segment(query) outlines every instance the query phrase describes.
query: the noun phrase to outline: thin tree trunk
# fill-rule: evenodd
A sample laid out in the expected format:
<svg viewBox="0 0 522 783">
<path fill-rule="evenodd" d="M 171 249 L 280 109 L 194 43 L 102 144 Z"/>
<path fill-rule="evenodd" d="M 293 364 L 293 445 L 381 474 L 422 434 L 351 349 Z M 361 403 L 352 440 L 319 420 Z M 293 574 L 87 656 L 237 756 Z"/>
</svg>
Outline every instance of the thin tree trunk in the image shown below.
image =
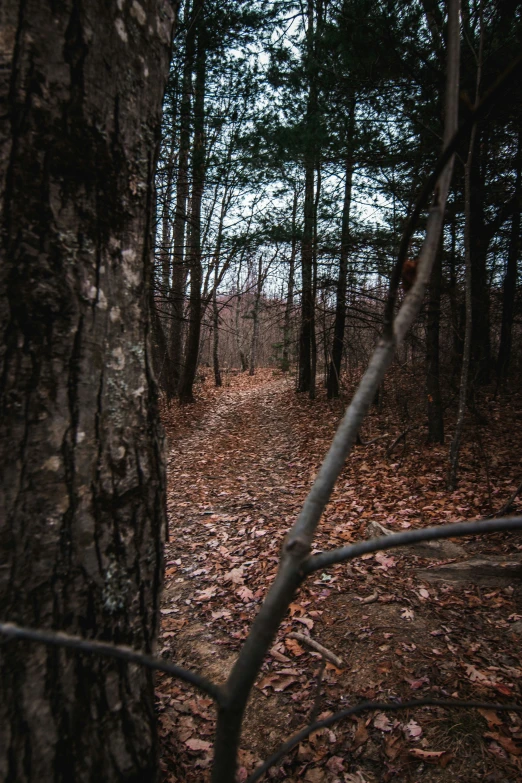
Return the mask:
<svg viewBox="0 0 522 783">
<path fill-rule="evenodd" d="M 429 288 L 427 315 L 426 357 L 427 365 L 426 381 L 428 406 L 427 410 L 428 416 L 428 442 L 444 444 L 444 424 L 442 400 L 440 386 L 440 314 L 441 300 L 443 243 L 442 242 L 436 257 Z"/>
<path fill-rule="evenodd" d="M 264 277 L 263 279 L 262 269 L 263 257 L 261 253 L 258 262 L 258 270 L 256 290 L 253 309 L 252 313 L 253 327 L 250 357 L 249 375 L 253 376 L 255 372 L 257 353 L 257 349 L 259 338 L 259 313 Z"/>
<path fill-rule="evenodd" d="M 320 159 L 317 162 L 317 182 L 314 203 L 313 236 L 313 251 L 312 262 L 313 266 L 312 275 L 312 319 L 310 327 L 310 334 L 311 344 L 310 348 L 311 360 L 311 366 L 309 396 L 311 400 L 315 399 L 316 393 L 317 357 L 316 313 L 318 263 L 317 259 L 318 247 L 318 212 L 321 190 L 321 168 Z"/>
<path fill-rule="evenodd" d="M 150 371 L 149 313 L 152 273 L 154 182 L 163 95 L 169 66 L 173 18 L 172 4 L 158 0 L 140 0 L 140 12 L 155 28 L 152 47 L 144 26 L 103 0 L 86 3 L 3 0 L 0 9 L 0 97 L 3 129 L 0 180 L 0 611 L 1 620 L 44 630 L 66 631 L 86 638 L 121 643 L 150 654 L 157 638 L 165 529 L 164 476 L 155 384 Z M 0 780 L 33 783 L 155 781 L 158 775 L 153 676 L 145 667 L 42 645 L 5 641 L 0 646 Z"/>
<path fill-rule="evenodd" d="M 294 298 L 295 270 L 295 263 L 297 251 L 297 235 L 296 230 L 297 208 L 297 187 L 295 187 L 292 211 L 292 227 L 291 252 L 289 262 L 288 286 L 284 316 L 283 339 L 282 362 L 282 368 L 283 372 L 287 372 L 290 368 L 291 321 Z"/>
<path fill-rule="evenodd" d="M 312 335 L 315 304 L 313 294 L 314 212 L 314 174 L 316 155 L 315 127 L 317 116 L 317 89 L 314 58 L 314 0 L 308 0 L 307 9 L 307 27 L 306 40 L 309 87 L 306 123 L 307 127 L 307 136 L 305 154 L 305 178 L 304 219 L 301 256 L 302 284 L 301 324 L 300 328 L 299 349 L 298 392 L 310 392 L 312 380 Z"/>
<path fill-rule="evenodd" d="M 466 408 L 469 374 L 471 361 L 473 326 L 473 295 L 472 240 L 471 232 L 473 228 L 472 221 L 473 212 L 472 208 L 473 158 L 478 126 L 474 125 L 471 132 L 468 153 L 464 173 L 464 205 L 465 213 L 464 234 L 465 256 L 465 298 L 466 312 L 465 329 L 457 421 L 455 430 L 450 449 L 448 488 L 452 492 L 456 486 L 461 442 Z M 481 3 L 480 36 L 480 45 L 477 66 L 476 93 L 476 103 L 480 93 L 482 62 L 483 34 L 483 7 Z"/>
<path fill-rule="evenodd" d="M 185 239 L 187 227 L 187 207 L 189 196 L 189 163 L 192 83 L 195 52 L 197 25 L 197 17 L 201 10 L 201 0 L 192 0 L 192 13 L 190 13 L 190 0 L 187 0 L 187 33 L 186 37 L 180 115 L 179 148 L 178 167 L 176 187 L 176 201 L 173 234 L 171 301 L 170 361 L 169 366 L 169 397 L 178 393 L 182 367 L 182 349 L 187 269 L 185 262 Z"/>
<path fill-rule="evenodd" d="M 217 299 L 216 286 L 214 286 L 212 299 L 213 307 L 213 365 L 215 384 L 216 387 L 222 387 L 222 380 L 219 361 L 219 313 Z"/>
<path fill-rule="evenodd" d="M 497 374 L 499 383 L 504 384 L 508 377 L 511 358 L 512 344 L 512 330 L 514 317 L 517 276 L 517 268 L 520 249 L 520 237 L 521 215 L 520 203 L 522 194 L 521 172 L 522 156 L 522 132 L 519 128 L 516 158 L 516 173 L 515 196 L 517 201 L 512 218 L 510 239 L 506 272 L 503 283 L 503 300 L 500 343 L 497 365 Z"/>
<path fill-rule="evenodd" d="M 193 388 L 197 367 L 199 353 L 202 310 L 201 291 L 202 277 L 201 254 L 201 207 L 205 174 L 205 136 L 204 113 L 206 70 L 206 52 L 204 23 L 200 13 L 198 23 L 194 112 L 194 139 L 192 159 L 192 191 L 188 251 L 188 267 L 190 271 L 189 326 L 186 344 L 184 364 L 179 389 L 179 398 L 182 403 L 193 402 Z"/>
<path fill-rule="evenodd" d="M 345 168 L 345 186 L 342 218 L 340 263 L 336 294 L 336 305 L 331 356 L 327 379 L 327 397 L 330 399 L 339 397 L 339 381 L 341 373 L 341 365 L 344 346 L 344 340 L 346 316 L 346 296 L 348 265 L 350 230 L 350 215 L 354 160 L 353 149 L 353 136 L 355 128 L 355 96 L 351 101 L 347 146 L 347 154 Z"/>
</svg>

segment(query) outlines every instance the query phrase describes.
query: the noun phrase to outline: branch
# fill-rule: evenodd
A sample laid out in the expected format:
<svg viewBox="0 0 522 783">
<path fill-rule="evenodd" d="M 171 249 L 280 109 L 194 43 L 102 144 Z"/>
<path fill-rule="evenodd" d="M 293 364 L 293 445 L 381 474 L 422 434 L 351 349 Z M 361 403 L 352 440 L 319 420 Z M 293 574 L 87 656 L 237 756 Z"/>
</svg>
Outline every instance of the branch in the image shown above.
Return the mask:
<svg viewBox="0 0 522 783">
<path fill-rule="evenodd" d="M 288 638 L 296 639 L 306 645 L 326 659 L 339 669 L 342 667 L 342 660 L 337 656 L 325 647 L 310 637 L 297 632 L 288 633 Z"/>
<path fill-rule="evenodd" d="M 208 694 L 220 705 L 223 700 L 223 694 L 221 688 L 198 674 L 184 669 L 174 664 L 136 651 L 126 646 L 86 639 L 61 632 L 49 631 L 42 631 L 19 626 L 15 624 L 0 622 L 0 634 L 11 640 L 24 640 L 37 642 L 53 646 L 71 648 L 84 653 L 95 654 L 115 658 L 131 663 L 136 663 L 150 669 L 164 672 L 193 685 Z"/>
<path fill-rule="evenodd" d="M 522 516 L 516 516 L 484 521 L 455 523 L 436 527 L 431 527 L 375 538 L 367 541 L 325 552 L 310 557 L 303 565 L 303 574 L 308 574 L 319 569 L 373 552 L 411 545 L 416 543 L 434 540 L 472 535 L 479 535 L 517 529 L 522 529 Z"/>
<path fill-rule="evenodd" d="M 398 703 L 365 702 L 338 712 L 324 719 L 309 725 L 281 746 L 274 754 L 255 770 L 245 783 L 254 783 L 260 779 L 264 773 L 303 740 L 315 731 L 328 727 L 348 717 L 362 712 L 378 710 L 385 712 L 389 712 L 407 709 L 413 709 L 428 706 L 461 709 L 486 709 L 490 710 L 522 712 L 522 706 L 511 704 L 501 704 L 477 701 L 468 701 L 448 699 L 442 700 L 428 698 Z"/>
<path fill-rule="evenodd" d="M 417 199 L 404 229 L 396 262 L 390 278 L 390 287 L 385 312 L 385 328 L 391 326 L 398 288 L 400 283 L 403 265 L 408 255 L 410 241 L 419 220 L 420 216 L 428 201 L 437 180 L 447 163 L 456 151 L 460 143 L 470 132 L 474 124 L 481 120 L 499 97 L 502 90 L 514 79 L 522 65 L 522 55 L 518 55 L 501 75 L 494 85 L 487 91 L 481 101 L 471 110 L 466 119 L 455 133 L 439 157 L 432 173 L 425 183 Z"/>
</svg>

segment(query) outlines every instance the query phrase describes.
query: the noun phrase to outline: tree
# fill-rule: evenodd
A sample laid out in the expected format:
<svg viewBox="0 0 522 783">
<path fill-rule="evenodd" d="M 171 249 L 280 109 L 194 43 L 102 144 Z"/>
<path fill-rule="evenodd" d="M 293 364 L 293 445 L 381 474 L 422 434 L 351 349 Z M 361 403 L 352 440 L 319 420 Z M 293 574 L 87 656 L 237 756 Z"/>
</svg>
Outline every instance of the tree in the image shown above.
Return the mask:
<svg viewBox="0 0 522 783">
<path fill-rule="evenodd" d="M 74 632 L 83 637 L 123 643 L 150 652 L 157 636 L 165 522 L 163 469 L 148 337 L 148 319 L 155 162 L 164 88 L 168 72 L 174 10 L 168 0 L 143 0 L 124 5 L 93 0 L 89 3 L 5 0 L 0 11 L 2 129 L 0 169 L 1 235 L 0 330 L 1 478 L 0 617 L 29 626 Z M 0 715 L 0 781 L 138 781 L 155 779 L 157 765 L 152 676 L 143 669 L 41 647 L 1 646 Z"/>
</svg>

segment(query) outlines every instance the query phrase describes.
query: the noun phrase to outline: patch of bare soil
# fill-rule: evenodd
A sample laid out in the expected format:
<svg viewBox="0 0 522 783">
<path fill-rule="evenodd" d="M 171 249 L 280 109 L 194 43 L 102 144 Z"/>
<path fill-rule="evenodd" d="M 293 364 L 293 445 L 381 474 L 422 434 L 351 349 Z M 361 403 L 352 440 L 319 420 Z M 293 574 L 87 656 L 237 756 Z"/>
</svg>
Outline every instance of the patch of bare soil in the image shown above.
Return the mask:
<svg viewBox="0 0 522 783">
<path fill-rule="evenodd" d="M 518 577 L 481 584 L 472 576 L 460 581 L 425 578 L 439 566 L 438 560 L 403 551 L 366 556 L 312 577 L 299 592 L 271 650 L 252 695 L 244 728 L 239 775 L 240 781 L 292 734 L 305 726 L 313 710 L 324 716 L 365 700 L 395 702 L 425 698 L 460 698 L 505 703 L 520 702 L 522 670 L 519 629 L 522 612 Z M 223 683 L 276 571 L 280 544 L 300 508 L 342 412 L 341 405 L 303 399 L 295 394 L 290 380 L 265 369 L 252 378 L 237 375 L 219 392 L 204 388 L 199 404 L 164 412 L 169 442 L 168 493 L 169 524 L 161 654 Z M 427 446 L 411 437 L 387 457 L 386 451 L 401 427 L 390 409 L 374 410 L 362 436 L 366 446 L 355 448 L 325 514 L 315 552 L 364 538 L 369 520 L 397 530 L 478 517 L 500 507 L 520 481 L 522 466 L 515 444 L 522 441 L 522 402 L 517 398 L 508 410 L 489 400 L 489 424 L 482 431 L 481 442 L 497 444 L 484 469 L 484 448 L 476 450 L 476 439 L 464 443 L 458 491 L 449 494 L 444 487 L 448 448 Z M 449 711 L 436 706 L 408 710 L 366 713 L 313 734 L 270 770 L 269 779 L 321 783 L 372 783 L 376 781 L 482 781 L 512 783 L 522 778 L 522 719 L 517 713 L 488 710 Z M 215 716 L 211 700 L 162 674 L 157 683 L 165 781 L 208 781 Z M 460 539 L 464 558 L 510 560 L 522 553 L 521 537 L 496 534 L 485 539 Z M 292 631 L 311 636 L 342 659 L 341 668 L 327 665 L 316 702 L 320 657 L 289 635 Z"/>
</svg>

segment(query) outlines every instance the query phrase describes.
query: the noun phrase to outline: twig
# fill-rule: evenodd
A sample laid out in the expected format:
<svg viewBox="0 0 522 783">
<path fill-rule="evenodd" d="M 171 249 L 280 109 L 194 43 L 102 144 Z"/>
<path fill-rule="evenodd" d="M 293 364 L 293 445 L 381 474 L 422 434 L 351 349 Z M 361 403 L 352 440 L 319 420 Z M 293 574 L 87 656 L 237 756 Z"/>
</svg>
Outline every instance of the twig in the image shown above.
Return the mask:
<svg viewBox="0 0 522 783">
<path fill-rule="evenodd" d="M 24 640 L 38 642 L 48 645 L 74 649 L 84 653 L 101 655 L 114 658 L 141 665 L 153 670 L 161 671 L 188 682 L 208 694 L 220 705 L 223 700 L 223 693 L 221 688 L 198 674 L 184 669 L 174 664 L 136 651 L 126 646 L 86 639 L 61 632 L 36 630 L 19 626 L 13 623 L 6 623 L 0 622 L 0 634 L 11 640 Z"/>
<path fill-rule="evenodd" d="M 326 661 L 324 657 L 322 657 L 320 667 L 317 675 L 316 684 L 316 693 L 313 706 L 310 714 L 309 721 L 310 723 L 314 723 L 318 715 L 321 701 L 322 681 L 324 673 Z"/>
<path fill-rule="evenodd" d="M 428 706 L 461 709 L 486 709 L 490 710 L 522 712 L 522 706 L 513 704 L 500 704 L 477 701 L 445 700 L 427 698 L 399 703 L 364 702 L 358 705 L 338 712 L 322 720 L 309 725 L 285 743 L 269 758 L 253 772 L 251 776 L 247 779 L 246 783 L 254 783 L 260 779 L 264 773 L 303 740 L 307 738 L 310 734 L 322 728 L 326 728 L 342 720 L 347 717 L 367 711 L 393 711 L 418 708 Z"/>
<path fill-rule="evenodd" d="M 491 520 L 480 520 L 476 522 L 463 522 L 421 529 L 379 537 L 363 542 L 314 555 L 304 562 L 302 567 L 305 574 L 373 552 L 390 549 L 427 541 L 472 535 L 480 535 L 516 529 L 522 529 L 522 516 L 517 516 Z"/>
<path fill-rule="evenodd" d="M 405 439 L 407 434 L 412 431 L 421 427 L 421 425 L 412 425 L 399 434 L 395 439 L 391 445 L 387 448 L 386 455 L 388 458 L 391 454 L 394 449 L 402 439 Z"/>
<path fill-rule="evenodd" d="M 497 517 L 506 513 L 509 509 L 518 495 L 522 490 L 522 480 L 519 485 L 508 499 L 501 509 L 494 513 L 489 518 Z"/>
<path fill-rule="evenodd" d="M 360 442 L 358 445 L 365 447 L 370 445 L 389 436 L 389 433 L 385 433 L 371 439 L 367 441 L 365 441 L 361 438 L 360 437 Z"/>
<path fill-rule="evenodd" d="M 342 660 L 325 647 L 310 637 L 298 632 L 293 632 L 288 634 L 288 638 L 293 638 L 305 644 L 315 651 L 321 654 L 326 659 L 339 669 L 342 665 Z"/>
</svg>

